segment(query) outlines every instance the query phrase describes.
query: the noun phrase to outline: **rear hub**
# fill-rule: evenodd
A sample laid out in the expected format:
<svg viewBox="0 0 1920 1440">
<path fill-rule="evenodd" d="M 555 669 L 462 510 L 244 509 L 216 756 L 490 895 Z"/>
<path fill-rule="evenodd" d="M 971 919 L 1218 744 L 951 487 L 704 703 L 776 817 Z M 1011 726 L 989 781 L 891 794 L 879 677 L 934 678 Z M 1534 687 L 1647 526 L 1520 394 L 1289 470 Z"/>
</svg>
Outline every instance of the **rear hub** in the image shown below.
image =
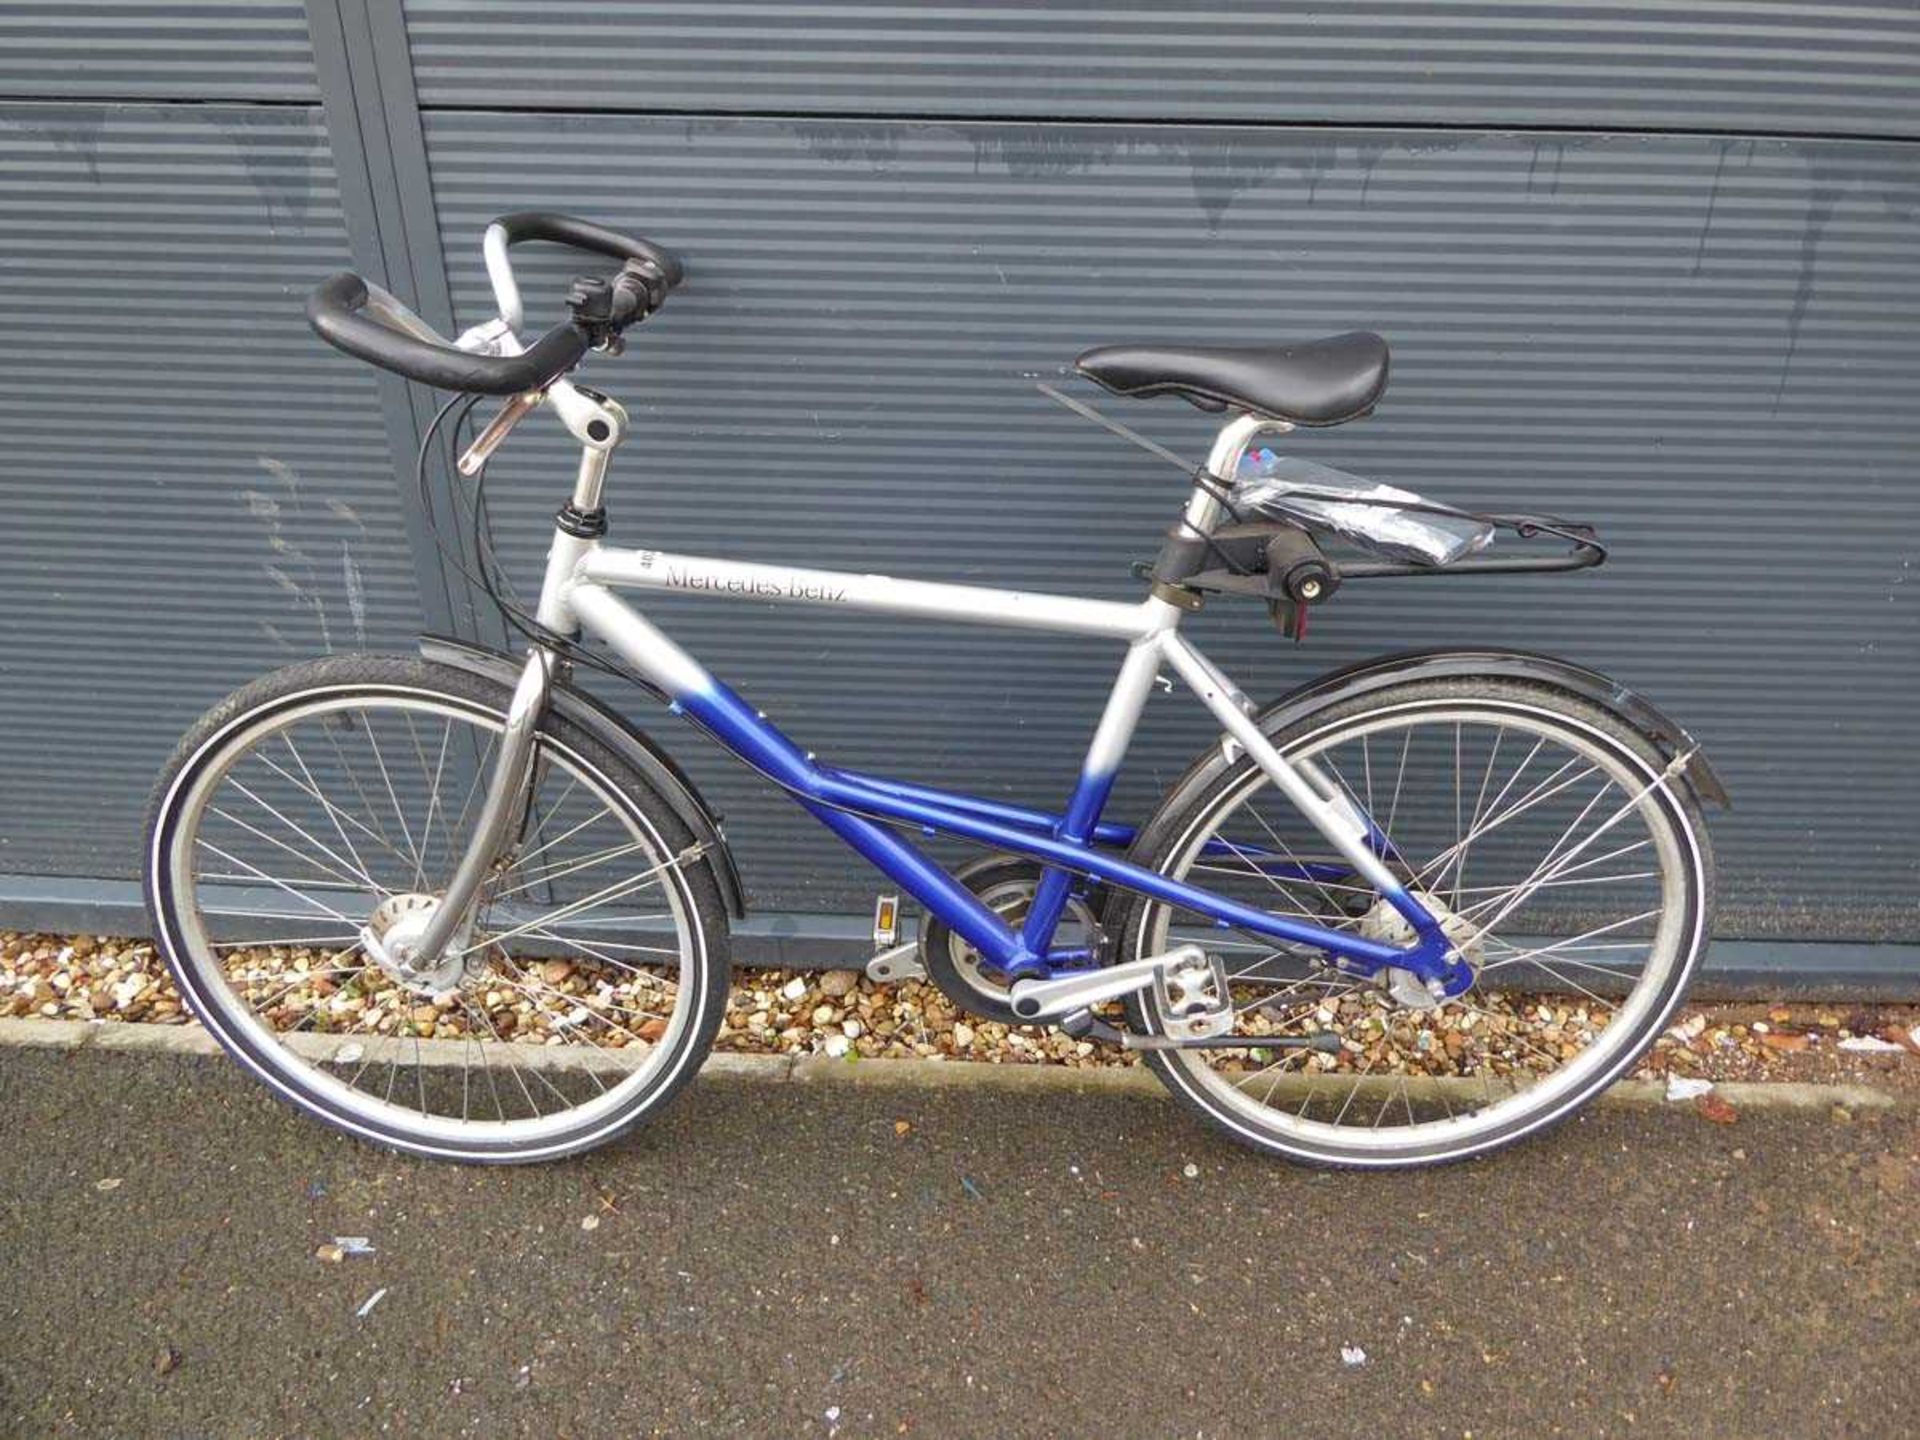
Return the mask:
<svg viewBox="0 0 1920 1440">
<path fill-rule="evenodd" d="M 1395 1001 L 1406 1008 L 1431 1009 L 1471 987 L 1471 970 L 1466 974 L 1464 983 L 1448 984 L 1439 979 L 1425 980 L 1406 967 L 1388 966 L 1376 976 Z M 1459 967 L 1477 966 L 1481 957 L 1482 939 L 1479 925 L 1453 911 L 1432 892 L 1418 887 L 1408 893 L 1436 919 Z M 1412 948 L 1421 939 L 1410 921 L 1382 896 L 1360 918 L 1357 930 L 1363 938 L 1398 948 Z"/>
</svg>

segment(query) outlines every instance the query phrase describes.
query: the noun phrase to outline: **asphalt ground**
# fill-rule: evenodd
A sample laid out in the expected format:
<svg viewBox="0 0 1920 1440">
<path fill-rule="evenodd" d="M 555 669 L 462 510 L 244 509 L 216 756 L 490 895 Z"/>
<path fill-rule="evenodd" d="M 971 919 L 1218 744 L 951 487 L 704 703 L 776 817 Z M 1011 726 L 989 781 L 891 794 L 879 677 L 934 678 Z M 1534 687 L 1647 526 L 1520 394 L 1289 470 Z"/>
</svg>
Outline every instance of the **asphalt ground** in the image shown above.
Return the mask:
<svg viewBox="0 0 1920 1440">
<path fill-rule="evenodd" d="M 483 1170 L 414 1162 L 367 1149 L 291 1112 L 216 1058 L 85 1049 L 0 1049 L 0 1432 L 10 1435 L 355 1435 L 1176 1436 L 1893 1436 L 1920 1430 L 1920 1130 L 1913 1111 L 1757 1112 L 1717 1125 L 1685 1106 L 1603 1108 L 1498 1157 L 1414 1175 L 1325 1174 L 1245 1154 L 1139 1089 L 702 1080 L 653 1126 L 583 1159 L 531 1169 Z M 326 1264 L 315 1251 L 338 1236 L 368 1236 L 376 1253 Z"/>
</svg>

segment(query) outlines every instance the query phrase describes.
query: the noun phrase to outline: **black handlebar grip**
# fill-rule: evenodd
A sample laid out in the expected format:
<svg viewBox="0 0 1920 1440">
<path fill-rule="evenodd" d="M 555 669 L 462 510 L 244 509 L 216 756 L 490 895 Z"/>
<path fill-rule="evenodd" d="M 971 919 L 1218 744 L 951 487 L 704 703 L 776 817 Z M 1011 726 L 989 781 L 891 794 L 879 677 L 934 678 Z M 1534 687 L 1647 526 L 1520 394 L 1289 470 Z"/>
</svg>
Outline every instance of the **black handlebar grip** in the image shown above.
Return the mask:
<svg viewBox="0 0 1920 1440">
<path fill-rule="evenodd" d="M 542 388 L 577 364 L 589 348 L 589 337 L 569 322 L 554 328 L 518 357 L 493 357 L 474 354 L 411 336 L 364 313 L 370 297 L 367 285 L 358 275 L 342 272 L 315 287 L 305 307 L 309 324 L 323 340 L 344 352 L 424 384 L 443 389 L 492 395 L 511 395 Z"/>
<path fill-rule="evenodd" d="M 619 260 L 643 260 L 655 266 L 662 274 L 670 287 L 677 287 L 685 275 L 679 259 L 669 252 L 647 241 L 626 235 L 595 223 L 552 212 L 524 211 L 499 217 L 492 223 L 501 227 L 508 245 L 533 239 L 568 245 Z"/>
</svg>

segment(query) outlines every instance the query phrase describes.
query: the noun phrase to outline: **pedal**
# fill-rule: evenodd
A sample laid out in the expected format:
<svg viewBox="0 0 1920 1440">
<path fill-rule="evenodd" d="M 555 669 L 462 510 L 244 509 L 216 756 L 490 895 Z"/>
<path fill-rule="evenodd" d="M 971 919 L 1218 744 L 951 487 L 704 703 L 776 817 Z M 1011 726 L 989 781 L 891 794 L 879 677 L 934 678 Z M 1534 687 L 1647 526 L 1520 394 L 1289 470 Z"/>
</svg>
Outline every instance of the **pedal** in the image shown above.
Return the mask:
<svg viewBox="0 0 1920 1440">
<path fill-rule="evenodd" d="M 1165 967 L 1155 975 L 1153 984 L 1159 1012 L 1169 1038 L 1185 1041 L 1216 1038 L 1233 1031 L 1235 1016 L 1224 960 L 1217 954 L 1211 953 L 1185 964 Z"/>
<path fill-rule="evenodd" d="M 877 983 L 897 983 L 904 980 L 926 978 L 926 971 L 918 956 L 918 940 L 899 943 L 900 914 L 899 897 L 895 894 L 882 894 L 876 897 L 873 931 L 874 954 L 864 967 L 867 978 Z"/>
<path fill-rule="evenodd" d="M 899 898 L 897 894 L 883 894 L 876 896 L 872 936 L 875 949 L 879 951 L 896 946 L 899 940 Z"/>
</svg>

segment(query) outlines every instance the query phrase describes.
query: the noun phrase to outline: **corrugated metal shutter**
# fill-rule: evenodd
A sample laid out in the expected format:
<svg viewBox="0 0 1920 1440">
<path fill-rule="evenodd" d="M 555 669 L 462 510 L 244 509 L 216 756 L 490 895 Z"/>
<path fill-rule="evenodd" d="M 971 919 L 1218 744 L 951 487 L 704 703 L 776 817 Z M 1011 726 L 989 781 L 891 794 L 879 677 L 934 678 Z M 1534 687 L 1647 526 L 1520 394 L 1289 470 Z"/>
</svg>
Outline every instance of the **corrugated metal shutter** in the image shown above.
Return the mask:
<svg viewBox="0 0 1920 1440">
<path fill-rule="evenodd" d="M 1298 439 L 1295 450 L 1457 500 L 1551 508 L 1604 521 L 1619 560 L 1586 579 L 1382 584 L 1348 591 L 1296 654 L 1251 614 L 1218 606 L 1196 633 L 1252 692 L 1270 694 L 1329 665 L 1395 645 L 1493 642 L 1551 649 L 1611 671 L 1666 704 L 1708 742 L 1741 807 L 1719 823 L 1727 935 L 1913 936 L 1913 724 L 1920 651 L 1909 580 L 1919 515 L 1920 175 L 1902 144 L 1409 131 L 502 115 L 431 113 L 426 126 L 449 263 L 463 319 L 489 311 L 476 245 L 484 221 L 509 207 L 565 207 L 661 239 L 687 257 L 690 283 L 623 361 L 594 368 L 638 422 L 612 491 L 616 541 L 1121 596 L 1179 500 L 1179 480 L 1032 395 L 1085 344 L 1126 338 L 1253 340 L 1373 326 L 1396 343 L 1394 388 L 1376 418 Z M 813 748 L 842 762 L 1033 799 L 1067 785 L 1117 656 L 1096 645 L 802 612 L 683 602 L 657 607 L 670 628 Z M 858 907 L 871 882 L 824 836 L 728 763 L 680 746 L 726 806 L 759 904 L 819 911 Z M 565 446 L 517 442 L 491 483 L 501 529 L 532 542 L 569 480 Z M 1170 699 L 1155 707 L 1119 802 L 1137 811 L 1207 737 L 1198 710 Z M 1107 401 L 1127 418 L 1199 455 L 1210 422 L 1178 403 Z M 568 265 L 531 266 L 527 292 L 556 305 Z"/>
<path fill-rule="evenodd" d="M 0 97 L 216 100 L 318 100 L 319 95 L 301 0 L 197 0 L 11 0 L 0 8 Z"/>
<path fill-rule="evenodd" d="M 316 107 L 0 105 L 0 276 L 8 298 L 0 310 L 0 503 L 6 516 L 0 625 L 0 872 L 124 878 L 138 874 L 138 830 L 146 794 L 175 739 L 215 698 L 268 667 L 338 648 L 407 644 L 420 610 L 371 375 L 318 346 L 298 321 L 300 298 L 316 277 L 347 265 L 346 240 L 325 132 Z"/>
<path fill-rule="evenodd" d="M 1912 747 L 1920 658 L 1911 587 L 1920 431 L 1920 169 L 1920 13 L 1907 5 L 1589 3 L 1295 6 L 548 3 L 406 0 L 444 244 L 465 319 L 484 315 L 477 233 L 499 210 L 551 204 L 657 235 L 689 256 L 693 280 L 622 366 L 596 366 L 640 420 L 615 488 L 617 540 L 1122 596 L 1178 497 L 1178 479 L 1041 402 L 1028 387 L 1101 339 L 1291 337 L 1369 324 L 1396 342 L 1395 386 L 1379 415 L 1296 448 L 1451 498 L 1556 507 L 1604 521 L 1620 558 L 1586 580 L 1353 588 L 1294 653 L 1251 614 L 1216 606 L 1197 633 L 1255 691 L 1272 692 L 1334 663 L 1397 644 L 1536 644 L 1612 670 L 1669 706 L 1710 744 L 1742 807 L 1720 823 L 1727 935 L 1918 939 Z M 350 644 L 402 645 L 421 614 L 389 440 L 368 374 L 316 345 L 294 318 L 302 291 L 360 247 L 432 288 L 417 163 L 365 164 L 414 122 L 395 11 L 353 0 L 94 0 L 0 6 L 1 419 L 8 647 L 0 664 L 0 874 L 124 878 L 144 788 L 177 733 L 217 692 L 278 660 Z M 846 762 L 1040 800 L 1066 784 L 1116 658 L 1099 646 L 820 614 L 662 604 L 666 622 L 816 749 Z M 829 840 L 721 758 L 679 745 L 729 811 L 761 907 L 829 912 L 861 907 L 872 880 Z M 526 577 L 570 458 L 555 440 L 515 444 L 493 485 Z M 1156 705 L 1120 802 L 1137 811 L 1207 735 L 1197 711 L 1172 699 Z M 1209 422 L 1175 403 L 1102 402 L 1196 454 Z M 310 53 L 307 10 L 382 62 L 362 72 Z M 348 225 L 316 99 L 350 117 Z M 569 268 L 551 258 L 527 287 L 554 300 Z"/>
<path fill-rule="evenodd" d="M 1920 135 L 1920 14 L 1909 4 L 1685 3 L 1681 0 L 1550 0 L 1433 4 L 1425 0 L 1368 0 L 1340 5 L 1238 4 L 1203 7 L 1146 0 L 1101 4 L 1022 0 L 983 6 L 847 0 L 803 5 L 740 0 L 686 4 L 593 0 L 527 5 L 518 0 L 405 0 L 420 95 L 427 105 L 667 111 L 1246 120 L 1264 122 L 1679 128 L 1827 134 Z"/>
</svg>

